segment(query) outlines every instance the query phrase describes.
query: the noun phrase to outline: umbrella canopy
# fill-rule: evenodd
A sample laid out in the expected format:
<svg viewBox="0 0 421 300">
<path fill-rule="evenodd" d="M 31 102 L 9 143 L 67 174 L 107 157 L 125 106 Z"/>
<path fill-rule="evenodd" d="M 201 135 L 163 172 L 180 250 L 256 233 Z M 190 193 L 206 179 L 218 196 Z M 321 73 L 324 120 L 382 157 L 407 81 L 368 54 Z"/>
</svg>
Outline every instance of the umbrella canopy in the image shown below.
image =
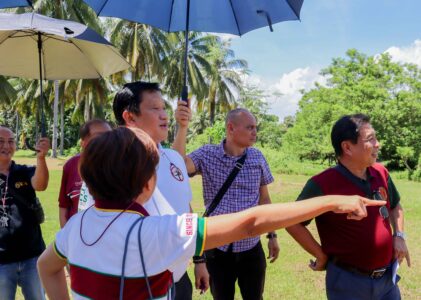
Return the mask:
<svg viewBox="0 0 421 300">
<path fill-rule="evenodd" d="M 0 9 L 6 8 L 23 7 L 28 6 L 32 6 L 32 2 L 29 0 L 1 0 L 0 5 Z"/>
<path fill-rule="evenodd" d="M 130 67 L 128 63 L 115 47 L 111 45 L 108 41 L 85 25 L 75 22 L 55 19 L 34 13 L 16 14 L 0 13 L 0 70 L 0 75 L 36 79 L 59 80 L 97 78 L 106 76 L 126 69 Z M 42 74 L 40 75 L 40 56 L 41 54 L 41 68 Z"/>
<path fill-rule="evenodd" d="M 189 0 L 83 0 L 91 6 L 98 15 L 105 16 L 116 17 L 150 25 L 161 29 L 168 32 L 191 30 L 198 31 L 221 33 L 228 33 L 238 35 L 242 35 L 252 30 L 280 22 L 299 19 L 300 10 L 304 0 Z M 189 24 L 185 23 L 188 15 Z"/>
<path fill-rule="evenodd" d="M 184 84 L 182 96 L 183 101 L 187 99 L 187 71 L 188 34 L 189 30 L 197 31 L 234 34 L 240 36 L 252 30 L 267 26 L 273 31 L 272 24 L 284 21 L 299 19 L 300 11 L 304 0 L 187 0 L 83 0 L 91 6 L 98 15 L 102 16 L 115 17 L 146 24 L 156 27 L 168 32 L 181 31 L 186 31 L 186 41 L 184 63 Z"/>
<path fill-rule="evenodd" d="M 40 79 L 40 97 L 38 106 L 41 117 L 41 135 L 45 136 L 45 126 L 43 110 L 43 93 L 42 80 L 56 80 L 79 79 L 97 78 L 109 75 L 126 69 L 130 66 L 117 50 L 108 41 L 85 25 L 75 22 L 55 19 L 34 13 L 16 14 L 0 13 L 0 74 L 6 76 L 21 77 L 35 79 Z"/>
</svg>

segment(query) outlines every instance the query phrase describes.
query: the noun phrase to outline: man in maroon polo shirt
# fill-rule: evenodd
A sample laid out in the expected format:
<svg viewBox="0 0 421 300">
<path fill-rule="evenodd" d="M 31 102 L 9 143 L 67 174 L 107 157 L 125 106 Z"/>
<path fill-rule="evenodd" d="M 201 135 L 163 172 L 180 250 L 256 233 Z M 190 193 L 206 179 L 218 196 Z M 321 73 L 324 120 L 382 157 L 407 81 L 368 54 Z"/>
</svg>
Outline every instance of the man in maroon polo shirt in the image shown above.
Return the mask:
<svg viewBox="0 0 421 300">
<path fill-rule="evenodd" d="M 82 180 L 80 177 L 78 170 L 78 165 L 80 158 L 80 154 L 77 154 L 68 160 L 63 167 L 63 172 L 59 197 L 59 218 L 61 229 L 66 224 L 70 217 L 77 213 L 79 200 L 80 191 L 82 184 Z M 87 121 L 80 129 L 81 147 L 82 149 L 86 147 L 91 139 L 104 132 L 112 130 L 110 126 L 106 121 L 98 119 Z"/>
<path fill-rule="evenodd" d="M 397 260 L 400 264 L 405 257 L 410 267 L 410 260 L 408 251 L 405 241 L 403 214 L 399 194 L 386 168 L 380 164 L 376 162 L 380 146 L 373 128 L 368 117 L 362 114 L 344 116 L 338 120 L 332 128 L 331 139 L 338 161 L 338 165 L 328 169 L 310 179 L 303 189 L 297 200 L 301 200 L 316 196 L 337 194 L 344 195 L 360 195 L 370 198 L 387 200 L 387 205 L 379 209 L 372 207 L 367 209 L 368 217 L 361 222 L 355 222 L 343 216 L 337 216 L 330 213 L 326 213 L 316 218 L 316 225 L 320 237 L 321 245 L 316 241 L 306 226 L 309 222 L 292 226 L 286 229 L 304 249 L 317 259 L 311 261 L 309 267 L 315 271 L 326 270 L 326 287 L 328 299 L 340 300 L 355 299 L 400 299 L 400 291 L 392 276 L 392 265 Z"/>
</svg>

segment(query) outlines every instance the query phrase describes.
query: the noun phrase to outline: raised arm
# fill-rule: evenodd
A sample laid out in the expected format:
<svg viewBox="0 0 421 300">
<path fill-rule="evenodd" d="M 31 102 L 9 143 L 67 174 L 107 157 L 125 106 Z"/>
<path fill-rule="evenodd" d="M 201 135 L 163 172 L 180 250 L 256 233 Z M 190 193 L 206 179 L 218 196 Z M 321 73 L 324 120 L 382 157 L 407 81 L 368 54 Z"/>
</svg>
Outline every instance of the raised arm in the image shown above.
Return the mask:
<svg viewBox="0 0 421 300">
<path fill-rule="evenodd" d="M 185 162 L 188 174 L 194 174 L 196 171 L 193 161 L 187 156 L 186 151 L 187 135 L 188 131 L 188 127 L 191 117 L 191 110 L 188 105 L 185 101 L 178 101 L 177 108 L 175 112 L 175 116 L 176 122 L 178 126 L 177 131 L 172 147 L 175 150 L 182 156 Z"/>
<path fill-rule="evenodd" d="M 46 156 L 50 148 L 50 142 L 48 138 L 40 138 L 40 139 L 35 147 L 37 151 L 37 163 L 35 173 L 31 180 L 32 187 L 37 191 L 43 191 L 47 188 L 49 179 L 49 173 L 48 168 L 46 162 Z"/>
</svg>

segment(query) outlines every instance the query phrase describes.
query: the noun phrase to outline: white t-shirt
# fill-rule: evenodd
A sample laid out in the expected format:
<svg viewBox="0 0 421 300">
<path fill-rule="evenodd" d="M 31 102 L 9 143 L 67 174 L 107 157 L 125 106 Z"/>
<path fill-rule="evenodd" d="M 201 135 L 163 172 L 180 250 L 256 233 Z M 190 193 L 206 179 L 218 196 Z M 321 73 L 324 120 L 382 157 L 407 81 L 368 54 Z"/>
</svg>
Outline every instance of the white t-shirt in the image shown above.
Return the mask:
<svg viewBox="0 0 421 300">
<path fill-rule="evenodd" d="M 177 214 L 179 215 L 190 212 L 190 202 L 192 199 L 192 194 L 186 167 L 183 159 L 179 153 L 171 149 L 164 149 L 159 144 L 160 160 L 157 169 L 157 184 L 154 192 L 151 198 L 143 205 L 150 215 L 158 215 Z"/>
<path fill-rule="evenodd" d="M 54 247 L 59 257 L 67 260 L 70 266 L 71 286 L 74 299 L 118 299 L 125 241 L 130 227 L 140 217 L 138 212 L 129 210 L 118 216 L 98 242 L 91 246 L 85 245 L 96 241 L 114 218 L 122 211 L 120 210 L 101 209 L 93 207 L 85 212 L 80 212 L 72 217 L 62 230 L 57 233 Z M 206 219 L 198 218 L 196 214 L 185 214 L 181 216 L 174 215 L 158 216 L 151 216 L 144 218 L 140 234 L 141 246 L 147 275 L 151 284 L 154 299 L 164 299 L 170 292 L 171 274 L 179 265 L 189 261 L 192 256 L 200 254 L 203 250 L 206 224 Z M 141 261 L 138 240 L 139 222 L 133 229 L 129 238 L 125 268 L 125 282 L 124 299 L 132 299 L 129 295 L 136 295 L 140 297 L 139 293 L 143 293 L 142 299 L 149 299 L 146 283 Z"/>
<path fill-rule="evenodd" d="M 190 203 L 192 199 L 192 194 L 186 167 L 183 158 L 175 151 L 171 149 L 164 149 L 159 144 L 160 160 L 156 170 L 157 174 L 157 184 L 154 192 L 151 198 L 143 205 L 150 215 L 158 215 L 177 214 L 179 215 L 190 212 Z M 80 198 L 78 208 L 81 211 L 86 209 L 94 204 L 93 196 L 91 196 L 85 183 L 83 182 L 80 193 Z"/>
<path fill-rule="evenodd" d="M 190 203 L 192 199 L 192 194 L 186 167 L 183 159 L 179 153 L 171 149 L 163 148 L 159 144 L 160 159 L 156 170 L 157 174 L 157 182 L 156 187 L 152 196 L 143 206 L 151 216 L 174 215 L 179 215 L 190 212 Z M 94 201 L 88 190 L 86 185 L 83 181 L 80 194 L 79 207 L 79 211 L 84 210 L 93 205 Z M 188 261 L 174 270 L 174 280 L 177 282 L 183 275 L 186 271 L 188 266 Z"/>
</svg>

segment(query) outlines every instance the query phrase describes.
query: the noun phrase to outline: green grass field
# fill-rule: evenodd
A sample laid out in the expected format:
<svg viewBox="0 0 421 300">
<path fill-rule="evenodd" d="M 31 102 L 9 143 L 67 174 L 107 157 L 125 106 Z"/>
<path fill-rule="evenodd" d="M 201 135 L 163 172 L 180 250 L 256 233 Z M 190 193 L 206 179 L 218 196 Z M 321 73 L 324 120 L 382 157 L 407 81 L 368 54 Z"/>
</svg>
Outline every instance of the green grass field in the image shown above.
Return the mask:
<svg viewBox="0 0 421 300">
<path fill-rule="evenodd" d="M 266 279 L 264 298 L 273 300 L 282 299 L 325 299 L 324 284 L 324 272 L 314 272 L 308 268 L 308 262 L 311 257 L 295 243 L 284 230 L 278 230 L 278 238 L 281 248 L 280 256 L 276 262 L 268 265 Z M 401 277 L 400 286 L 403 299 L 421 299 L 421 252 L 419 246 L 421 242 L 421 236 L 416 228 L 421 228 L 421 183 L 412 182 L 401 180 L 394 180 L 402 198 L 402 204 L 405 210 L 405 228 L 408 238 L 408 245 L 411 255 L 412 267 L 408 268 L 405 263 L 399 271 Z M 54 236 L 59 228 L 57 200 L 61 177 L 61 168 L 64 160 L 49 160 L 50 176 L 49 188 L 44 192 L 38 194 L 44 206 L 46 217 L 46 221 L 42 226 L 44 238 L 47 244 L 54 240 Z M 270 185 L 270 191 L 273 202 L 286 202 L 294 200 L 308 178 L 306 175 L 275 175 L 275 182 Z M 193 209 L 197 212 L 203 212 L 201 189 L 201 178 L 197 177 L 191 181 L 194 196 Z M 209 292 L 203 295 L 195 292 L 194 299 L 212 299 Z M 29 158 L 20 158 L 16 161 L 23 163 L 34 161 Z M 316 226 L 312 223 L 309 228 L 314 232 Z M 242 299 L 238 290 L 235 299 Z M 265 248 L 267 241 L 263 238 L 262 240 Z M 16 299 L 23 299 L 20 293 Z M 189 272 L 193 271 L 191 266 Z"/>
</svg>

